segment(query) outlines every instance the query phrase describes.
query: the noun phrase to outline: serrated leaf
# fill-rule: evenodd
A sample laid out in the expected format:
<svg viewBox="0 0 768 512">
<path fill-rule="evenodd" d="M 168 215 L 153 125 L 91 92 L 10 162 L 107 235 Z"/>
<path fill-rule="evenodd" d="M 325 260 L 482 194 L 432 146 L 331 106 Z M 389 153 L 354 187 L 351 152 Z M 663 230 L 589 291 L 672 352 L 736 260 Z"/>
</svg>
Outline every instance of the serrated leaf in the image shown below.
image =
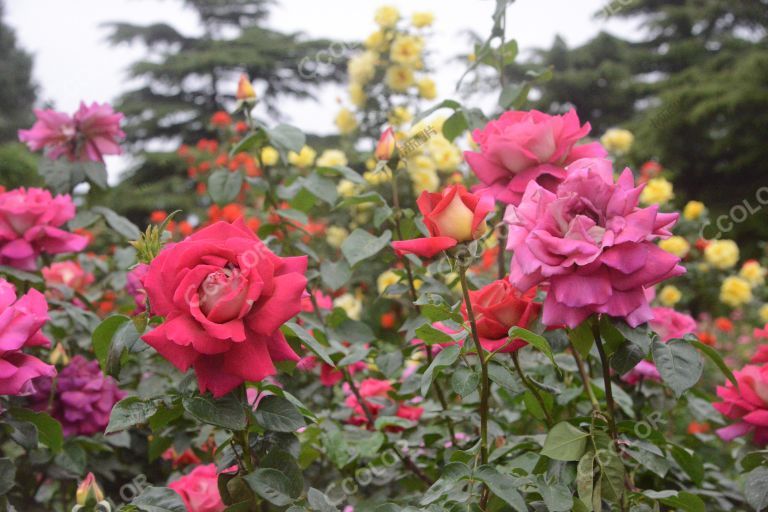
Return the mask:
<svg viewBox="0 0 768 512">
<path fill-rule="evenodd" d="M 236 431 L 245 429 L 247 424 L 247 419 L 243 406 L 237 398 L 230 394 L 218 399 L 210 398 L 206 396 L 183 397 L 182 402 L 183 408 L 196 419 L 204 423 Z"/>
<path fill-rule="evenodd" d="M 283 398 L 272 395 L 266 396 L 259 402 L 255 415 L 257 423 L 266 429 L 276 432 L 294 432 L 306 425 L 303 417 L 297 408 L 287 400 Z"/>
<path fill-rule="evenodd" d="M 209 176 L 207 188 L 211 197 L 217 204 L 222 205 L 230 203 L 237 197 L 241 190 L 244 179 L 243 174 L 238 171 L 232 172 L 226 169 L 219 169 Z"/>
<path fill-rule="evenodd" d="M 684 340 L 674 339 L 665 343 L 656 339 L 652 345 L 652 352 L 654 361 L 664 382 L 674 393 L 678 398 L 688 389 L 694 386 L 700 379 L 703 369 L 703 362 L 697 350 L 688 342 Z"/>
<path fill-rule="evenodd" d="M 458 358 L 461 350 L 461 347 L 457 345 L 453 345 L 444 348 L 443 350 L 439 352 L 422 376 L 421 385 L 421 395 L 425 397 L 434 379 L 440 371 L 443 368 L 451 366 Z"/>
</svg>

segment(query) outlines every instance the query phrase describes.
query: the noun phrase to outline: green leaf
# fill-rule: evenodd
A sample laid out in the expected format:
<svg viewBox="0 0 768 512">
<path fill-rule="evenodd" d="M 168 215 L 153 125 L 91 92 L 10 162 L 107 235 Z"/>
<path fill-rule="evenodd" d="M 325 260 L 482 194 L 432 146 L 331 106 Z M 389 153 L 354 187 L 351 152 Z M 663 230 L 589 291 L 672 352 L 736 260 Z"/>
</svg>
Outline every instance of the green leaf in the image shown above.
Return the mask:
<svg viewBox="0 0 768 512">
<path fill-rule="evenodd" d="M 61 424 L 45 412 L 35 412 L 27 409 L 17 408 L 13 408 L 10 413 L 15 419 L 31 423 L 35 426 L 38 432 L 39 441 L 50 448 L 52 452 L 57 453 L 61 451 L 64 441 Z"/>
<path fill-rule="evenodd" d="M 583 456 L 589 434 L 583 431 L 567 422 L 560 422 L 553 427 L 547 435 L 541 454 L 546 456 L 554 460 L 567 461 L 577 461 Z"/>
<path fill-rule="evenodd" d="M 624 492 L 624 485 L 625 471 L 624 466 L 616 450 L 612 439 L 604 431 L 598 431 L 593 434 L 594 443 L 596 450 L 596 455 L 595 459 L 600 467 L 601 473 L 600 482 L 601 494 L 603 498 L 614 503 L 620 503 Z"/>
<path fill-rule="evenodd" d="M 376 356 L 375 363 L 380 372 L 387 378 L 394 378 L 403 366 L 403 354 L 398 350 L 390 352 L 383 352 Z"/>
<path fill-rule="evenodd" d="M 314 196 L 332 206 L 334 205 L 338 197 L 336 186 L 333 181 L 320 176 L 317 172 L 310 174 L 303 182 L 303 187 Z"/>
<path fill-rule="evenodd" d="M 442 343 L 452 343 L 457 341 L 457 339 L 442 330 L 435 328 L 431 324 L 425 323 L 415 329 L 414 334 L 427 345 Z M 465 336 L 466 332 L 464 332 Z"/>
<path fill-rule="evenodd" d="M 420 502 L 421 505 L 428 505 L 443 497 L 455 489 L 458 481 L 469 476 L 471 472 L 466 464 L 458 462 L 451 462 L 446 464 L 441 475 L 427 490 L 424 494 Z"/>
<path fill-rule="evenodd" d="M 320 491 L 314 488 L 310 488 L 307 493 L 307 500 L 311 509 L 316 512 L 338 512 L 337 507 L 331 504 L 327 496 Z"/>
<path fill-rule="evenodd" d="M 610 320 L 615 328 L 628 340 L 637 345 L 646 356 L 649 351 L 651 343 L 651 334 L 649 330 L 648 324 L 642 324 L 635 328 L 633 328 L 628 325 L 621 319 L 611 318 Z"/>
<path fill-rule="evenodd" d="M 734 386 L 738 387 L 738 383 L 734 375 L 722 358 L 719 352 L 710 346 L 702 343 L 697 339 L 692 336 L 686 338 L 687 341 L 700 350 L 708 357 L 712 360 L 729 381 L 730 380 Z"/>
<path fill-rule="evenodd" d="M 120 235 L 129 240 L 138 240 L 141 235 L 139 228 L 126 218 L 120 215 L 108 208 L 100 206 L 92 207 L 93 212 L 102 215 L 108 225 Z"/>
<path fill-rule="evenodd" d="M 469 126 L 466 117 L 462 111 L 458 110 L 446 119 L 443 125 L 442 130 L 443 136 L 450 141 L 453 140 L 467 130 Z"/>
<path fill-rule="evenodd" d="M 89 181 L 99 188 L 104 189 L 108 188 L 108 173 L 105 164 L 101 162 L 88 162 L 81 164 L 84 172 Z"/>
<path fill-rule="evenodd" d="M 684 448 L 676 445 L 671 445 L 671 453 L 674 459 L 697 486 L 700 486 L 703 481 L 705 475 L 703 462 L 699 456 L 694 452 L 690 452 Z"/>
<path fill-rule="evenodd" d="M 493 494 L 500 498 L 518 512 L 526 512 L 528 508 L 521 494 L 516 490 L 519 485 L 516 479 L 510 476 L 502 474 L 495 468 L 489 465 L 485 465 L 478 468 L 474 475 L 478 479 L 485 483 Z"/>
<path fill-rule="evenodd" d="M 592 500 L 594 485 L 594 461 L 595 453 L 592 451 L 588 451 L 580 459 L 577 466 L 577 473 L 576 482 L 578 497 L 590 512 L 592 511 Z"/>
<path fill-rule="evenodd" d="M 196 419 L 204 423 L 236 431 L 245 429 L 247 424 L 247 419 L 243 405 L 232 393 L 216 400 L 205 396 L 183 397 L 182 402 L 183 408 Z"/>
<path fill-rule="evenodd" d="M 543 475 L 539 475 L 537 481 L 539 494 L 540 494 L 548 511 L 555 512 L 564 512 L 573 510 L 574 501 L 570 491 L 566 485 L 556 481 L 551 483 L 546 480 Z"/>
<path fill-rule="evenodd" d="M 342 253 L 351 266 L 374 256 L 387 246 L 391 239 L 391 233 L 388 229 L 381 236 L 376 237 L 358 227 L 344 241 L 341 247 Z"/>
<path fill-rule="evenodd" d="M 34 284 L 38 284 L 43 283 L 43 279 L 39 276 L 35 274 L 4 265 L 0 265 L 0 274 L 4 274 L 16 280 L 28 282 Z"/>
<path fill-rule="evenodd" d="M 582 357 L 582 358 L 586 358 L 589 354 L 594 343 L 594 337 L 591 328 L 589 318 L 573 329 L 568 331 L 568 336 L 571 342 Z"/>
<path fill-rule="evenodd" d="M 187 509 L 178 493 L 169 488 L 153 487 L 151 486 L 144 489 L 141 494 L 132 500 L 130 504 L 145 512 L 187 512 Z"/>
<path fill-rule="evenodd" d="M 327 364 L 331 366 L 335 366 L 326 349 L 313 335 L 295 322 L 288 322 L 283 326 L 291 331 L 298 338 L 316 355 Z"/>
<path fill-rule="evenodd" d="M 439 352 L 422 376 L 421 385 L 421 395 L 425 397 L 434 379 L 440 372 L 442 368 L 449 367 L 458 359 L 461 349 L 461 347 L 457 345 L 453 345 L 444 348 L 443 350 Z"/>
<path fill-rule="evenodd" d="M 320 268 L 321 279 L 324 285 L 333 291 L 336 291 L 343 287 L 352 277 L 352 271 L 346 260 L 341 259 L 337 262 L 327 260 L 322 262 Z"/>
<path fill-rule="evenodd" d="M 682 510 L 688 512 L 705 512 L 706 508 L 705 503 L 696 495 L 685 491 L 681 491 L 676 494 L 678 495 L 660 499 L 661 502 L 678 510 Z"/>
<path fill-rule="evenodd" d="M 623 375 L 633 369 L 640 361 L 644 359 L 645 355 L 641 348 L 629 340 L 625 340 L 614 353 L 610 360 L 610 366 L 620 374 L 618 375 Z"/>
<path fill-rule="evenodd" d="M 232 172 L 226 169 L 219 169 L 210 175 L 208 181 L 208 190 L 212 198 L 217 204 L 222 205 L 232 202 L 237 197 L 241 190 L 243 182 L 243 174 L 238 171 Z"/>
<path fill-rule="evenodd" d="M 412 122 L 413 126 L 421 120 L 427 117 L 438 110 L 445 108 L 451 109 L 455 111 L 461 109 L 461 104 L 454 100 L 445 100 L 432 107 L 421 112 L 415 116 Z"/>
<path fill-rule="evenodd" d="M 528 344 L 542 352 L 547 356 L 555 367 L 555 368 L 559 368 L 554 358 L 551 347 L 547 339 L 540 335 L 536 334 L 521 327 L 515 326 L 509 329 L 508 334 L 510 339 L 521 339 L 527 342 Z"/>
<path fill-rule="evenodd" d="M 248 152 L 255 149 L 259 149 L 267 145 L 268 141 L 267 134 L 263 129 L 259 128 L 258 130 L 250 133 L 233 146 L 230 152 L 230 157 L 242 152 Z"/>
<path fill-rule="evenodd" d="M 279 216 L 283 218 L 297 223 L 303 225 L 308 224 L 309 220 L 306 214 L 300 211 L 292 209 L 281 209 L 276 212 Z"/>
<path fill-rule="evenodd" d="M 744 494 L 747 501 L 757 512 L 768 507 L 768 468 L 764 466 L 759 466 L 747 474 L 744 484 Z"/>
<path fill-rule="evenodd" d="M 452 388 L 456 393 L 462 397 L 466 397 L 477 389 L 480 381 L 480 377 L 477 372 L 469 368 L 464 367 L 460 367 L 453 373 L 451 381 Z"/>
<path fill-rule="evenodd" d="M 652 352 L 654 361 L 663 380 L 670 388 L 678 398 L 688 389 L 695 385 L 700 379 L 703 369 L 703 362 L 697 350 L 686 340 L 674 339 L 665 343 L 655 339 L 652 345 Z"/>
<path fill-rule="evenodd" d="M 255 472 L 243 477 L 253 491 L 264 499 L 277 506 L 284 507 L 296 500 L 291 496 L 292 486 L 291 480 L 283 473 L 277 469 L 269 468 L 259 468 Z"/>
<path fill-rule="evenodd" d="M 267 130 L 267 134 L 272 144 L 278 149 L 285 151 L 289 151 L 300 152 L 306 142 L 306 136 L 301 130 L 293 126 L 285 124 L 281 124 L 273 128 Z"/>
<path fill-rule="evenodd" d="M 306 425 L 303 417 L 297 408 L 287 400 L 283 398 L 272 395 L 266 396 L 259 402 L 255 415 L 257 423 L 266 429 L 277 432 L 294 432 Z"/>
<path fill-rule="evenodd" d="M 4 495 L 14 487 L 16 470 L 15 465 L 11 459 L 7 458 L 0 458 L 0 496 Z"/>
<path fill-rule="evenodd" d="M 107 318 L 100 323 L 93 332 L 92 336 L 92 340 L 94 351 L 102 369 L 105 373 L 107 370 L 107 361 L 110 350 L 110 345 L 113 338 L 119 327 L 126 322 L 130 321 L 129 317 L 122 315 L 115 315 Z"/>
<path fill-rule="evenodd" d="M 145 401 L 138 397 L 132 396 L 119 401 L 114 406 L 111 412 L 109 422 L 107 427 L 104 433 L 108 434 L 124 430 L 139 424 L 144 424 L 148 422 L 149 418 L 157 412 L 158 406 L 155 400 Z"/>
<path fill-rule="evenodd" d="M 361 174 L 346 166 L 335 166 L 333 167 L 319 167 L 316 171 L 322 175 L 331 176 L 340 176 L 355 183 L 362 184 L 367 183 Z"/>
</svg>

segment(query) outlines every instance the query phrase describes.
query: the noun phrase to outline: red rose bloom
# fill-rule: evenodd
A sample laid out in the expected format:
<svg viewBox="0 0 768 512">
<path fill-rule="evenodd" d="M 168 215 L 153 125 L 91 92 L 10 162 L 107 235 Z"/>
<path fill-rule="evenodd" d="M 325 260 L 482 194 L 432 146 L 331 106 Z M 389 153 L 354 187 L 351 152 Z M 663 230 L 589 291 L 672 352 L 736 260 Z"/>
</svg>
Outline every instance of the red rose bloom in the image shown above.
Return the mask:
<svg viewBox="0 0 768 512">
<path fill-rule="evenodd" d="M 183 372 L 192 366 L 197 374 L 200 391 L 210 390 L 216 398 L 224 395 L 245 381 L 258 381 L 276 373 L 273 361 L 288 360 L 298 361 L 298 357 L 288 345 L 278 328 L 301 310 L 301 298 L 306 285 L 307 256 L 284 258 L 274 255 L 240 219 L 233 223 L 218 222 L 163 250 L 151 264 L 143 280 L 153 314 L 165 316 L 165 322 L 141 338 Z"/>
<path fill-rule="evenodd" d="M 478 332 L 482 346 L 485 350 L 494 351 L 505 345 L 507 341 L 509 329 L 514 326 L 526 328 L 537 318 L 541 310 L 542 304 L 534 301 L 538 289 L 532 288 L 523 294 L 506 280 L 498 280 L 478 290 L 469 292 Z M 525 341 L 517 339 L 501 350 L 501 352 L 513 352 L 526 345 Z M 466 303 L 462 307 L 462 314 L 467 318 Z"/>
</svg>

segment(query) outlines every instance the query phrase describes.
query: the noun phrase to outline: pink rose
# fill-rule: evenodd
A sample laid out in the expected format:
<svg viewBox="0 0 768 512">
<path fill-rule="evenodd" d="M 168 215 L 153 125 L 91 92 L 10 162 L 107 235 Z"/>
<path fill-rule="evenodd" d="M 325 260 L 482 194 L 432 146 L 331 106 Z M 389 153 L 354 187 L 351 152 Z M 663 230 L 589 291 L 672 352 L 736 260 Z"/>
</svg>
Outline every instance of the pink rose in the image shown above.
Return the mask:
<svg viewBox="0 0 768 512">
<path fill-rule="evenodd" d="M 740 371 L 733 372 L 738 384 L 738 389 L 728 380 L 724 386 L 717 386 L 717 395 L 723 402 L 713 403 L 714 407 L 725 416 L 739 421 L 729 426 L 717 430 L 717 434 L 724 440 L 729 441 L 753 432 L 753 442 L 760 446 L 768 445 L 768 366 L 745 365 Z"/>
<path fill-rule="evenodd" d="M 430 258 L 442 251 L 453 247 L 462 242 L 468 242 L 481 236 L 487 231 L 486 216 L 495 208 L 491 196 L 480 196 L 470 193 L 462 185 L 452 185 L 437 193 L 423 192 L 416 202 L 418 206 L 430 235 L 429 237 L 393 242 L 392 245 L 398 255 L 410 253 L 426 258 Z"/>
<path fill-rule="evenodd" d="M 659 382 L 661 381 L 661 377 L 654 363 L 646 360 L 641 360 L 633 369 L 621 376 L 621 380 L 633 386 L 643 381 L 648 380 Z"/>
<path fill-rule="evenodd" d="M 530 182 L 519 206 L 508 206 L 504 220 L 510 227 L 507 250 L 514 251 L 510 272 L 510 281 L 520 290 L 527 290 L 537 284 L 548 281 L 550 286 L 543 308 L 542 322 L 548 326 L 567 324 L 572 329 L 593 313 L 601 313 L 624 319 L 634 327 L 653 318 L 645 290 L 650 286 L 685 272 L 679 258 L 659 248 L 652 240 L 670 236 L 670 228 L 677 221 L 678 213 L 659 213 L 657 205 L 641 209 L 637 205 L 642 186 L 635 188 L 631 171 L 627 168 L 615 184 L 611 162 L 603 159 L 582 159 L 568 166 L 568 176 L 552 192 L 535 182 Z"/>
<path fill-rule="evenodd" d="M 683 338 L 686 334 L 695 333 L 697 326 L 696 321 L 689 315 L 678 312 L 671 308 L 661 307 L 654 307 L 652 310 L 653 317 L 649 323 L 652 330 L 659 334 L 661 340 L 665 342 L 677 338 Z"/>
<path fill-rule="evenodd" d="M 75 207 L 69 195 L 58 195 L 54 198 L 47 190 L 36 188 L 19 188 L 0 194 L 0 265 L 7 265 L 24 270 L 33 271 L 37 269 L 37 258 L 40 253 L 55 254 L 78 252 L 84 249 L 88 242 L 88 238 L 67 232 L 59 228 L 75 216 Z"/>
<path fill-rule="evenodd" d="M 529 112 L 511 111 L 502 114 L 498 120 L 490 121 L 484 128 L 473 131 L 473 138 L 479 146 L 480 152 L 465 151 L 465 159 L 484 186 L 477 190 L 492 194 L 499 202 L 516 205 L 520 203 L 528 182 L 533 181 L 550 191 L 566 176 L 565 166 L 581 158 L 596 157 L 603 158 L 608 154 L 598 142 L 576 147 L 577 142 L 591 131 L 589 123 L 581 125 L 574 109 L 563 115 L 550 115 L 533 110 Z"/>
<path fill-rule="evenodd" d="M 138 314 L 143 313 L 146 309 L 146 293 L 142 281 L 149 269 L 149 265 L 141 263 L 129 271 L 126 276 L 126 292 L 133 297 L 136 307 L 133 314 Z"/>
<path fill-rule="evenodd" d="M 51 377 L 56 375 L 55 367 L 44 363 L 39 359 L 21 351 L 24 347 L 49 346 L 51 342 L 39 331 L 48 319 L 47 303 L 43 295 L 36 290 L 32 289 L 18 299 L 13 285 L 0 278 L 0 395 L 27 395 L 34 392 L 33 380 L 40 377 Z"/>
<path fill-rule="evenodd" d="M 181 498 L 189 512 L 223 512 L 226 508 L 220 496 L 218 489 L 218 476 L 215 464 L 212 463 L 207 465 L 201 465 L 194 468 L 191 472 L 168 484 L 168 487 L 174 490 Z M 231 468 L 225 471 L 229 471 L 235 468 Z"/>
<path fill-rule="evenodd" d="M 503 347 L 502 352 L 513 352 L 526 345 L 525 341 L 518 339 L 506 346 L 509 329 L 514 326 L 526 328 L 533 323 L 540 313 L 542 305 L 534 301 L 537 293 L 536 287 L 523 293 L 519 292 L 507 280 L 497 280 L 478 290 L 469 292 L 481 344 L 485 350 L 493 351 Z M 468 320 L 466 304 L 462 304 L 462 315 Z"/>
<path fill-rule="evenodd" d="M 95 278 L 90 272 L 86 272 L 78 262 L 70 260 L 52 263 L 50 266 L 42 268 L 42 273 L 48 288 L 64 286 L 78 292 L 84 292 L 88 286 L 94 282 Z"/>
<path fill-rule="evenodd" d="M 182 371 L 194 367 L 201 393 L 210 390 L 216 398 L 223 395 L 246 381 L 259 381 L 277 372 L 272 361 L 299 360 L 278 328 L 301 310 L 301 298 L 306 285 L 307 256 L 283 258 L 272 253 L 244 223 L 241 218 L 233 223 L 218 222 L 197 232 L 181 242 L 166 248 L 155 258 L 143 280 L 153 313 L 165 317 L 164 323 L 142 338 Z"/>
</svg>

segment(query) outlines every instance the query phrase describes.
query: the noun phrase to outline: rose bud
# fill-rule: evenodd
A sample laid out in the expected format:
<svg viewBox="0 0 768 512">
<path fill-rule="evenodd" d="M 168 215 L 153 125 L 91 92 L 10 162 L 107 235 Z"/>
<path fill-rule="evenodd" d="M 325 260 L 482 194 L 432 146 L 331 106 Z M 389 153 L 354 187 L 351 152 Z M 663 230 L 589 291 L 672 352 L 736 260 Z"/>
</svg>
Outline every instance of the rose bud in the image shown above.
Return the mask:
<svg viewBox="0 0 768 512">
<path fill-rule="evenodd" d="M 525 341 L 518 339 L 507 345 L 509 328 L 516 326 L 527 329 L 540 314 L 542 304 L 534 301 L 536 297 L 537 289 L 533 288 L 523 293 L 517 290 L 507 279 L 494 281 L 481 289 L 469 292 L 481 344 L 485 350 L 492 351 L 505 347 L 500 352 L 513 352 L 527 345 Z M 462 315 L 467 318 L 466 304 L 462 304 Z"/>
<path fill-rule="evenodd" d="M 105 499 L 103 492 L 96 481 L 93 473 L 89 472 L 84 480 L 79 485 L 76 491 L 76 504 L 82 506 L 93 506 Z"/>
<path fill-rule="evenodd" d="M 240 101 L 249 102 L 254 102 L 256 99 L 256 94 L 247 74 L 242 74 L 239 80 L 236 95 L 236 99 Z"/>
<path fill-rule="evenodd" d="M 382 161 L 388 161 L 392 159 L 394 155 L 396 147 L 395 135 L 393 129 L 389 126 L 382 134 L 373 153 L 377 160 Z"/>
<path fill-rule="evenodd" d="M 411 253 L 422 257 L 429 258 L 460 243 L 474 240 L 486 233 L 488 227 L 485 221 L 486 217 L 494 208 L 493 196 L 488 195 L 480 196 L 470 193 L 462 185 L 452 185 L 437 193 L 423 192 L 416 202 L 424 218 L 424 223 L 429 231 L 430 237 L 393 242 L 392 245 L 398 255 Z"/>
</svg>

